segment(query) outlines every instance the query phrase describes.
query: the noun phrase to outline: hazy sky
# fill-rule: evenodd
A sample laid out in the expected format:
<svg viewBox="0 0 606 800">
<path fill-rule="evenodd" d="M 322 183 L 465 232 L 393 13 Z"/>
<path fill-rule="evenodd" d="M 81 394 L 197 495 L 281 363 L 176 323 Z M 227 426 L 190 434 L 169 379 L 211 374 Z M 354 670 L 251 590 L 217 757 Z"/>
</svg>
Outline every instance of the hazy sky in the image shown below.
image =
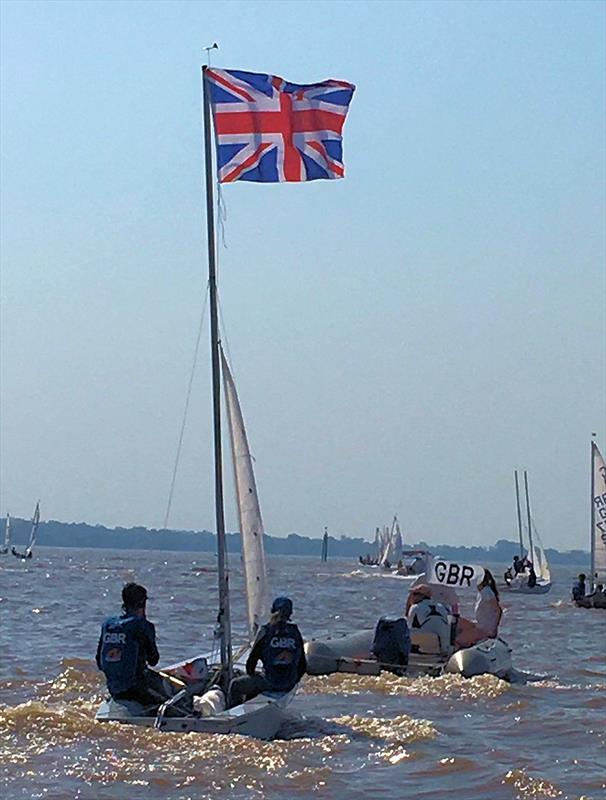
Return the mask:
<svg viewBox="0 0 606 800">
<path fill-rule="evenodd" d="M 533 516 L 546 544 L 562 548 L 589 546 L 589 443 L 592 430 L 606 450 L 604 67 L 605 4 L 596 2 L 2 2 L 2 512 L 28 517 L 40 497 L 43 518 L 117 525 L 162 526 L 206 282 L 200 75 L 204 45 L 217 41 L 214 66 L 274 73 L 296 82 L 341 78 L 357 85 L 344 133 L 346 180 L 283 185 L 232 184 L 224 188 L 226 247 L 220 248 L 220 287 L 226 335 L 253 452 L 266 531 L 274 535 L 331 533 L 370 536 L 397 511 L 406 537 L 481 545 L 516 536 L 513 469 L 529 469 Z M 170 526 L 214 529 L 207 316 Z M 228 461 L 227 524 L 236 528 Z"/>
</svg>

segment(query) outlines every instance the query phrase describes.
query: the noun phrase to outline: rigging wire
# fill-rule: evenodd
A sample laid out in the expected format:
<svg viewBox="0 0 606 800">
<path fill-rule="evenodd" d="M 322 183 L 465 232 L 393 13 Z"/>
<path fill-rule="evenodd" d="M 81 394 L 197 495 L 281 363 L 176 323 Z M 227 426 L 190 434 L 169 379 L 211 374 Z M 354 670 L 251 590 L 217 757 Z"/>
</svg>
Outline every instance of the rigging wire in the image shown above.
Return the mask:
<svg viewBox="0 0 606 800">
<path fill-rule="evenodd" d="M 164 523 L 164 530 L 168 530 L 168 522 L 173 499 L 177 473 L 178 469 L 190 402 L 201 340 L 209 294 L 209 287 L 207 282 L 204 301 L 194 351 L 194 355 L 190 375 L 181 427 L 178 442 L 171 482 Z"/>
</svg>

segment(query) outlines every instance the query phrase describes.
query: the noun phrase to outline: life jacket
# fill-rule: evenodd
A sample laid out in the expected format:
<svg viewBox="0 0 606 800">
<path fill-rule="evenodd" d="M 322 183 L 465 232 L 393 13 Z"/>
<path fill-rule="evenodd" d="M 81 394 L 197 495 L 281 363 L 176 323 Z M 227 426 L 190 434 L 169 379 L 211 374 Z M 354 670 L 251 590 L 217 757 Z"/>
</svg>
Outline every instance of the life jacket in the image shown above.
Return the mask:
<svg viewBox="0 0 606 800">
<path fill-rule="evenodd" d="M 407 622 L 404 618 L 393 618 L 381 617 L 377 623 L 371 651 L 379 661 L 385 664 L 396 665 L 407 665 L 411 646 L 410 635 Z"/>
<path fill-rule="evenodd" d="M 278 691 L 287 691 L 294 687 L 299 678 L 299 666 L 303 653 L 302 639 L 299 630 L 296 625 L 286 622 L 274 626 L 266 625 L 261 655 L 265 676 L 272 688 Z"/>
<path fill-rule="evenodd" d="M 108 618 L 103 624 L 101 632 L 100 666 L 106 676 L 108 691 L 113 695 L 126 691 L 136 684 L 143 666 L 140 662 L 140 646 L 138 633 L 150 624 L 144 618 L 131 616 Z"/>
<path fill-rule="evenodd" d="M 409 624 L 412 631 L 418 630 L 423 633 L 430 633 L 434 634 L 438 637 L 440 650 L 445 653 L 451 642 L 451 626 L 448 614 L 448 610 L 444 605 L 429 598 L 425 598 L 410 609 L 408 619 Z"/>
<path fill-rule="evenodd" d="M 575 600 L 582 600 L 585 596 L 585 584 L 578 580 L 573 584 L 572 593 L 572 598 Z"/>
<path fill-rule="evenodd" d="M 414 611 L 409 612 L 411 616 L 410 620 L 412 629 L 418 629 L 422 628 L 433 618 L 438 618 L 448 624 L 448 611 L 444 605 L 429 598 L 425 598 L 413 607 Z"/>
</svg>

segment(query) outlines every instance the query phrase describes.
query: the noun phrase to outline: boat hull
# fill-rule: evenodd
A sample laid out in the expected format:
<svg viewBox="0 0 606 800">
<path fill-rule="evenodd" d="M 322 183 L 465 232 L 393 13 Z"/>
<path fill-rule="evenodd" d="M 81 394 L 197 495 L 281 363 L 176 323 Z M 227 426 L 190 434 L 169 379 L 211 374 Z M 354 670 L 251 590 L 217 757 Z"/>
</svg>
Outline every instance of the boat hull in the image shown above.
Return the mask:
<svg viewBox="0 0 606 800">
<path fill-rule="evenodd" d="M 546 594 L 550 591 L 552 586 L 551 582 L 538 582 L 534 587 L 529 587 L 526 581 L 522 582 L 514 581 L 512 583 L 506 584 L 506 588 L 509 592 L 527 594 Z"/>
<path fill-rule="evenodd" d="M 412 637 L 413 651 L 410 656 L 407 674 L 440 674 L 444 672 L 470 677 L 480 674 L 492 674 L 505 679 L 512 669 L 511 650 L 506 642 L 498 638 L 486 640 L 468 648 L 446 652 L 440 650 L 435 637 L 430 634 L 418 634 L 413 630 Z M 342 672 L 371 675 L 380 673 L 382 666 L 371 653 L 374 630 L 368 629 L 349 635 L 312 640 L 305 645 L 308 674 L 323 675 Z"/>
<path fill-rule="evenodd" d="M 274 737 L 287 717 L 286 710 L 295 693 L 294 689 L 293 691 L 280 697 L 261 695 L 239 706 L 208 716 L 163 717 L 157 725 L 159 730 L 173 732 L 194 732 L 212 734 L 240 734 L 268 741 Z M 100 722 L 115 722 L 144 727 L 156 727 L 156 716 L 143 716 L 143 708 L 137 703 L 110 699 L 103 702 L 98 710 L 95 719 Z"/>
</svg>

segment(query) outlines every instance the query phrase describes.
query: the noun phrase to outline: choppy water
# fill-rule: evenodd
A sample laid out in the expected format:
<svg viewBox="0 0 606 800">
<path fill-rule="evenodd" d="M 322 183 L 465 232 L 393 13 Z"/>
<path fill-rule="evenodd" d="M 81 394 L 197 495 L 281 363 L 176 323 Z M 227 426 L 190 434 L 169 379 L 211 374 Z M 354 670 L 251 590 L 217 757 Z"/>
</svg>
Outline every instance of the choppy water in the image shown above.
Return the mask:
<svg viewBox="0 0 606 800">
<path fill-rule="evenodd" d="M 135 579 L 146 585 L 151 596 L 147 612 L 157 628 L 162 664 L 209 649 L 217 595 L 211 554 L 120 552 L 39 548 L 32 563 L 19 562 L 9 556 L 0 559 L 0 793 L 3 798 L 66 798 L 127 800 L 285 798 L 414 798 L 432 800 L 454 794 L 461 800 L 511 800 L 515 798 L 606 798 L 605 728 L 606 708 L 606 612 L 573 608 L 567 601 L 573 569 L 558 571 L 552 592 L 547 596 L 503 595 L 505 611 L 501 632 L 514 649 L 514 665 L 522 671 L 551 675 L 538 683 L 512 686 L 489 675 L 467 680 L 452 676 L 439 678 L 305 677 L 292 708 L 294 713 L 276 741 L 265 743 L 241 737 L 167 733 L 96 723 L 92 717 L 103 694 L 103 683 L 93 661 L 101 620 L 118 609 L 122 583 Z M 372 626 L 380 614 L 401 612 L 407 589 L 404 581 L 361 572 L 344 560 L 272 557 L 271 577 L 274 590 L 294 597 L 297 620 L 305 637 Z M 235 626 L 244 619 L 241 573 L 237 559 L 232 557 L 232 600 Z"/>
</svg>

